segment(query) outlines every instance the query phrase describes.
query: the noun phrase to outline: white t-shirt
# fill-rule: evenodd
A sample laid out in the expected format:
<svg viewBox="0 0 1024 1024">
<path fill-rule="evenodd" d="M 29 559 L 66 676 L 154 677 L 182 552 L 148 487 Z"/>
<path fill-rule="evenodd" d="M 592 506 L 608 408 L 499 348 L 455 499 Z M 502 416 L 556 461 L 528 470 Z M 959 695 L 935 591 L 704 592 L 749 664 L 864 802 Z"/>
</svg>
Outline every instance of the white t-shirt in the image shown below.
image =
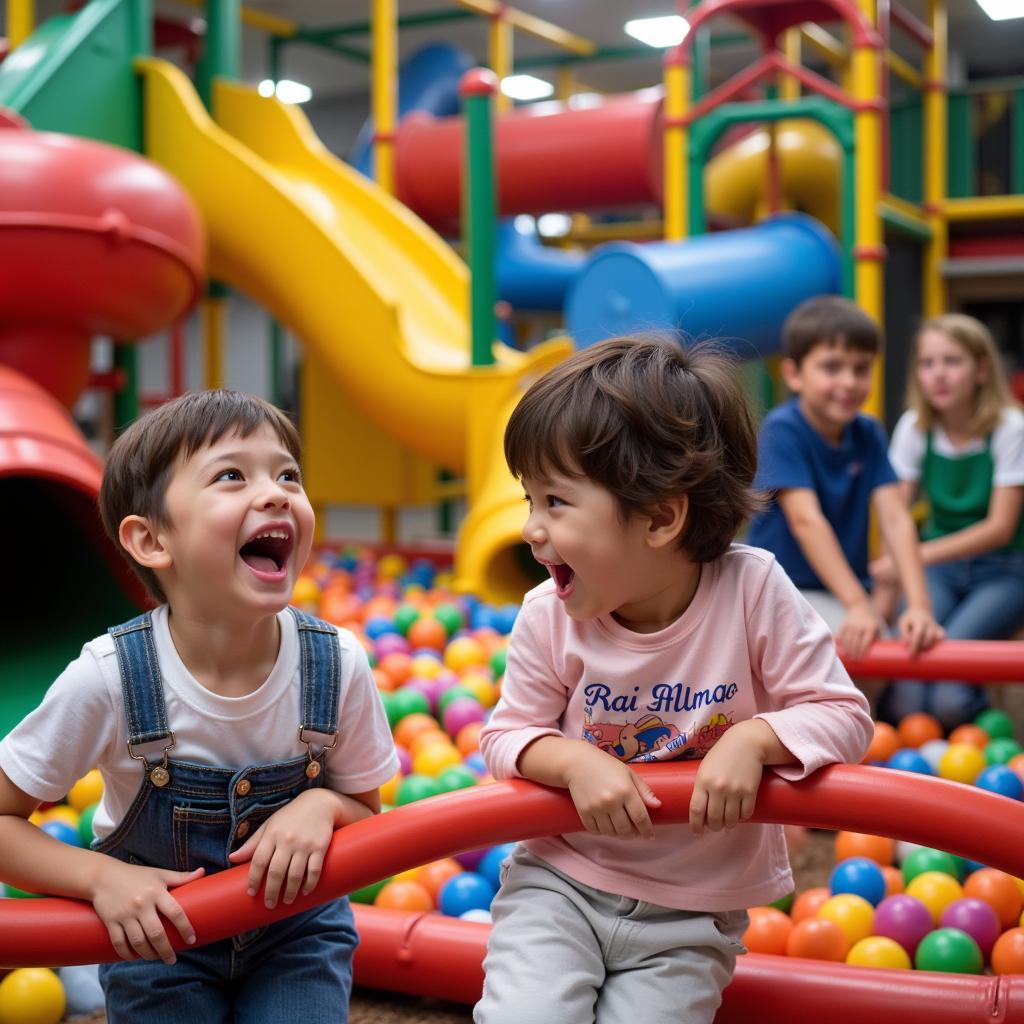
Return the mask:
<svg viewBox="0 0 1024 1024">
<path fill-rule="evenodd" d="M 997 487 L 1024 485 L 1024 412 L 1015 407 L 1006 408 L 991 437 L 991 452 L 994 468 L 992 486 Z M 920 429 L 916 412 L 909 410 L 901 416 L 894 430 L 889 450 L 889 458 L 893 468 L 901 480 L 916 482 L 920 479 L 927 446 L 926 433 Z M 946 458 L 953 459 L 985 451 L 986 438 L 978 438 L 961 447 L 954 446 L 941 426 L 937 424 L 932 429 L 932 446 L 935 453 Z"/>
<path fill-rule="evenodd" d="M 113 640 L 106 634 L 90 641 L 51 686 L 42 703 L 0 742 L 0 767 L 18 788 L 44 802 L 63 798 L 75 781 L 96 766 L 101 771 L 106 789 L 94 819 L 94 834 L 103 839 L 124 818 L 143 780 L 143 765 L 129 756 L 120 676 Z M 223 697 L 209 691 L 194 678 L 178 655 L 169 630 L 167 606 L 161 606 L 153 612 L 153 630 L 163 682 L 168 725 L 176 737 L 171 759 L 235 769 L 290 760 L 307 753 L 297 734 L 301 721 L 298 629 L 287 609 L 278 614 L 281 641 L 276 662 L 264 683 L 253 693 L 240 697 Z M 326 785 L 338 792 L 366 792 L 386 782 L 399 768 L 389 725 L 362 647 L 351 633 L 340 628 L 341 670 L 337 745 L 326 756 Z M 159 756 L 160 744 L 149 744 L 141 749 L 151 761 Z"/>
</svg>

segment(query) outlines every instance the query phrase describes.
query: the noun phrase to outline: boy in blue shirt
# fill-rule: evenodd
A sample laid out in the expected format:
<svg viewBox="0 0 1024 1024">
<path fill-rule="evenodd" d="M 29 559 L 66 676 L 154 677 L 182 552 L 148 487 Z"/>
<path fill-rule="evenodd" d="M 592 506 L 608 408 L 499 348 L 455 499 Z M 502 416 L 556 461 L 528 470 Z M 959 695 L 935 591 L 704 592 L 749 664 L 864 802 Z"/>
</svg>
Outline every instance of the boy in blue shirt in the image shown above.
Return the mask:
<svg viewBox="0 0 1024 1024">
<path fill-rule="evenodd" d="M 794 397 L 765 416 L 759 439 L 759 471 L 754 485 L 769 493 L 770 503 L 751 523 L 748 543 L 771 550 L 798 587 L 829 624 L 845 654 L 858 659 L 886 628 L 884 618 L 872 597 L 868 561 L 869 513 L 873 503 L 886 546 L 892 554 L 907 600 L 897 626 L 913 654 L 935 643 L 944 633 L 933 617 L 914 526 L 887 456 L 887 443 L 881 424 L 858 411 L 870 392 L 873 365 L 879 349 L 879 333 L 873 321 L 853 302 L 837 296 L 821 296 L 805 301 L 788 317 L 783 330 L 783 379 Z"/>
</svg>

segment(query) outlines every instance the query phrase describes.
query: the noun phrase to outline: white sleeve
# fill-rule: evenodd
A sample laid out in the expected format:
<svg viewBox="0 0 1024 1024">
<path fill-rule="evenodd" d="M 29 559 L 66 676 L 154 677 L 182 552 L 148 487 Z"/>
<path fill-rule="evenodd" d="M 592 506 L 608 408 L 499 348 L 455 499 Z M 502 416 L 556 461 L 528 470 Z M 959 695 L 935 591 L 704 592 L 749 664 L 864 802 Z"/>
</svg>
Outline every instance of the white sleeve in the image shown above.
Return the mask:
<svg viewBox="0 0 1024 1024">
<path fill-rule="evenodd" d="M 895 427 L 889 449 L 889 460 L 895 472 L 901 481 L 916 482 L 920 479 L 923 463 L 926 452 L 926 436 L 917 426 L 917 414 L 910 410 L 903 414 Z"/>
<path fill-rule="evenodd" d="M 383 705 L 375 684 L 365 650 L 348 631 L 339 629 L 342 660 L 342 675 L 338 725 L 339 734 L 337 744 L 327 755 L 327 775 L 330 788 L 342 793 L 368 792 L 382 785 L 399 771 L 399 762 Z"/>
<path fill-rule="evenodd" d="M 90 770 L 106 760 L 117 741 L 118 723 L 125 718 L 120 703 L 116 707 L 96 657 L 87 645 L 80 657 L 71 663 L 50 687 L 41 704 L 24 719 L 0 743 L 0 767 L 17 787 L 40 801 L 59 801 L 66 795 L 73 784 Z"/>
<path fill-rule="evenodd" d="M 993 479 L 993 487 L 1018 486 L 1024 484 L 1024 412 L 1016 408 L 1011 408 L 1006 410 L 992 437 L 991 452 L 994 466 Z"/>
</svg>

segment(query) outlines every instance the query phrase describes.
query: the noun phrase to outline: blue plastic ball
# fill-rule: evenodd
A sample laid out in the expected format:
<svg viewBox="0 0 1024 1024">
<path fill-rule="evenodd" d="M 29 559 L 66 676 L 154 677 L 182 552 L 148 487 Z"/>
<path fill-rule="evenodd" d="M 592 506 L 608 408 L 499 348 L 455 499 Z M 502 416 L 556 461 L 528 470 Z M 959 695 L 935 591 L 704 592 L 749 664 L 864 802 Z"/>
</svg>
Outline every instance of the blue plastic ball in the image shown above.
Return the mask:
<svg viewBox="0 0 1024 1024">
<path fill-rule="evenodd" d="M 493 846 L 481 860 L 477 868 L 478 872 L 486 878 L 496 890 L 500 887 L 500 869 L 502 864 L 512 853 L 515 848 L 516 843 L 506 843 Z"/>
<path fill-rule="evenodd" d="M 504 635 L 510 634 L 518 616 L 521 606 L 517 604 L 505 604 L 499 610 L 500 624 L 499 631 Z"/>
<path fill-rule="evenodd" d="M 392 633 L 400 635 L 400 630 L 391 619 L 381 616 L 368 619 L 364 626 L 364 632 L 369 639 L 375 640 L 386 634 Z"/>
<path fill-rule="evenodd" d="M 911 748 L 903 748 L 894 752 L 886 763 L 888 768 L 928 775 L 935 775 L 927 760 L 916 750 Z"/>
<path fill-rule="evenodd" d="M 980 788 L 1016 800 L 1021 800 L 1024 796 L 1024 784 L 1013 770 L 1004 765 L 991 765 L 982 771 L 975 780 L 975 785 Z"/>
<path fill-rule="evenodd" d="M 457 917 L 471 909 L 488 909 L 495 894 L 496 889 L 484 876 L 474 871 L 467 871 L 448 879 L 439 891 L 438 906 L 442 913 L 448 916 Z"/>
<path fill-rule="evenodd" d="M 57 820 L 49 820 L 40 826 L 41 831 L 66 844 L 77 847 L 82 847 L 82 842 L 78 830 L 74 828 L 65 821 Z"/>
<path fill-rule="evenodd" d="M 873 861 L 864 857 L 853 857 L 842 861 L 833 869 L 830 879 L 830 887 L 832 895 L 853 894 L 860 896 L 876 907 L 886 896 L 886 880 L 881 868 Z"/>
<path fill-rule="evenodd" d="M 489 773 L 482 755 L 479 751 L 475 751 L 465 757 L 463 763 L 467 767 L 476 774 L 481 777 Z"/>
</svg>

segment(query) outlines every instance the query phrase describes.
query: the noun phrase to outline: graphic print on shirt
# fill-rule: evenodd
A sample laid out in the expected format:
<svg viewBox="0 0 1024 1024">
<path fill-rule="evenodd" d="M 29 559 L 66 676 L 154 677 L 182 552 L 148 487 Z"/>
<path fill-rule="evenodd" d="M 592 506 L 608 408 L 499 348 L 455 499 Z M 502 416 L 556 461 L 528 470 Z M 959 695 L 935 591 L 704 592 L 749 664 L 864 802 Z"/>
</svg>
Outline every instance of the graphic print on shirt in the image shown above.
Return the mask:
<svg viewBox="0 0 1024 1024">
<path fill-rule="evenodd" d="M 612 688 L 604 684 L 588 684 L 583 688 L 584 710 L 583 738 L 621 761 L 636 762 L 702 758 L 733 722 L 733 713 L 715 709 L 707 718 L 694 718 L 692 713 L 702 708 L 731 701 L 738 691 L 736 684 L 721 684 L 713 688 L 694 690 L 681 684 L 660 684 L 652 688 L 649 701 L 642 706 L 638 695 L 640 687 L 634 687 L 634 695 L 614 694 Z M 664 711 L 676 715 L 688 713 L 680 725 L 666 716 Z M 626 714 L 625 721 L 616 715 Z"/>
</svg>

